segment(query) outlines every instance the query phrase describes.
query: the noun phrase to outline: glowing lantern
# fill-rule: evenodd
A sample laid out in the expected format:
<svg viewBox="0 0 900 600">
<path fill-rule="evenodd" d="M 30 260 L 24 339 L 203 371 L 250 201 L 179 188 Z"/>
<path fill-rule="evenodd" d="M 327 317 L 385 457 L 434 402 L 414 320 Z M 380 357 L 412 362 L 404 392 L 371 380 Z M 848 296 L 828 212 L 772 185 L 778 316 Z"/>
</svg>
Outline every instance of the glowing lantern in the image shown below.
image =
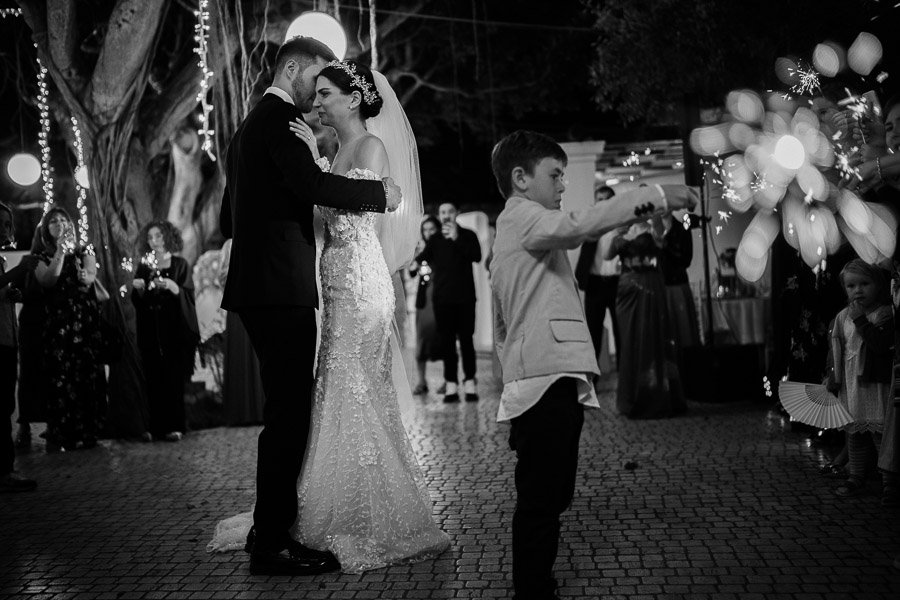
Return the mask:
<svg viewBox="0 0 900 600">
<path fill-rule="evenodd" d="M 345 32 L 338 21 L 326 13 L 311 11 L 302 14 L 290 24 L 286 32 L 285 41 L 298 36 L 310 37 L 320 41 L 330 48 L 339 59 L 343 59 L 346 53 L 347 43 Z"/>
<path fill-rule="evenodd" d="M 19 185 L 26 187 L 31 185 L 38 181 L 41 176 L 41 165 L 37 158 L 30 154 L 23 153 L 19 153 L 10 158 L 7 166 L 8 174 L 11 180 Z"/>
</svg>

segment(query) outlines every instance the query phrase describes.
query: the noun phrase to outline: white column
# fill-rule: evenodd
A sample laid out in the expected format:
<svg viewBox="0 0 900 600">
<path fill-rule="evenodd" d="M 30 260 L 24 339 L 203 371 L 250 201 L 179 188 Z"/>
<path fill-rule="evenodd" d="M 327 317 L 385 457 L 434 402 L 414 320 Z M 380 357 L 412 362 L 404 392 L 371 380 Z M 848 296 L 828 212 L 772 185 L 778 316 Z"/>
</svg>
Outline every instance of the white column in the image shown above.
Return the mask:
<svg viewBox="0 0 900 600">
<path fill-rule="evenodd" d="M 474 343 L 476 350 L 486 351 L 493 350 L 492 299 L 489 276 L 485 265 L 485 261 L 491 248 L 492 240 L 490 234 L 488 218 L 484 212 L 476 211 L 474 212 L 462 213 L 458 215 L 457 222 L 460 226 L 474 231 L 478 236 L 482 252 L 482 260 L 478 263 L 473 264 L 473 272 L 476 291 L 476 313 Z"/>
<path fill-rule="evenodd" d="M 568 157 L 565 179 L 569 180 L 562 198 L 562 210 L 575 211 L 587 208 L 593 205 L 596 165 L 596 161 L 605 149 L 605 141 L 570 142 L 561 144 Z M 580 249 L 569 251 L 569 257 L 574 269 Z"/>
</svg>

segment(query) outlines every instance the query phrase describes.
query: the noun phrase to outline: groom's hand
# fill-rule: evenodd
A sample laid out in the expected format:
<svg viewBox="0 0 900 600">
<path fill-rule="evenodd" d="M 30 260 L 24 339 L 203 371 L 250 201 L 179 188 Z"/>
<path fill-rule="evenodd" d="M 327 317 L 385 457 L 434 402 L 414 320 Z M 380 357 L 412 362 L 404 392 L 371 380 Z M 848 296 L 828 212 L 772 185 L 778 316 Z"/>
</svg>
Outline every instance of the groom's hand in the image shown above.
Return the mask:
<svg viewBox="0 0 900 600">
<path fill-rule="evenodd" d="M 666 198 L 670 212 L 684 209 L 693 210 L 699 201 L 699 194 L 696 189 L 683 185 L 662 185 Z"/>
<path fill-rule="evenodd" d="M 386 212 L 392 212 L 396 210 L 402 200 L 402 194 L 400 188 L 393 182 L 392 178 L 388 177 L 382 180 L 384 184 L 386 196 Z"/>
</svg>

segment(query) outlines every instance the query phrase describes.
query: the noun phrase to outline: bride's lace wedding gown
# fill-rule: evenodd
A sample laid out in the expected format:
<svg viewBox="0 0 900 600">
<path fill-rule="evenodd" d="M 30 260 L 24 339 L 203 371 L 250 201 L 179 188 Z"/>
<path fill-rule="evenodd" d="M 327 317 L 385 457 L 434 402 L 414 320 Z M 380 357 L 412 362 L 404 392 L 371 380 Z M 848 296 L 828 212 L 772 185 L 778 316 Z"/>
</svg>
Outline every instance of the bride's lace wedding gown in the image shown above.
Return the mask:
<svg viewBox="0 0 900 600">
<path fill-rule="evenodd" d="M 395 385 L 391 339 L 395 300 L 393 286 L 375 230 L 376 214 L 320 208 L 327 229 L 320 259 L 320 277 L 322 288 L 322 325 L 310 437 L 298 488 L 299 512 L 291 536 L 309 547 L 334 552 L 344 572 L 356 573 L 398 563 L 433 558 L 449 547 L 449 537 L 434 523 L 429 492 L 401 420 L 397 392 L 398 385 L 409 385 L 405 380 Z M 221 522 L 209 550 L 225 550 L 241 546 L 250 524 L 240 517 Z M 352 179 L 379 179 L 375 173 L 355 168 L 346 175 Z"/>
</svg>

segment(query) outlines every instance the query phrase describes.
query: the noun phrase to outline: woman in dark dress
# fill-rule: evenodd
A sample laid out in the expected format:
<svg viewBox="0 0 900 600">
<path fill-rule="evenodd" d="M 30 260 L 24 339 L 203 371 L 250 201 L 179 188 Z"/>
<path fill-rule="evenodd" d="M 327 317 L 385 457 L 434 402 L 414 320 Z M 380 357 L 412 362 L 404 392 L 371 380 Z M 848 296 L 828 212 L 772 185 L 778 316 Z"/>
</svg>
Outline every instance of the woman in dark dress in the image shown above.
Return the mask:
<svg viewBox="0 0 900 600">
<path fill-rule="evenodd" d="M 134 280 L 132 298 L 137 317 L 137 338 L 147 390 L 151 435 L 155 438 L 179 442 L 186 428 L 184 393 L 186 380 L 193 372 L 195 351 L 199 337 L 191 270 L 186 260 L 172 254 L 181 250 L 183 245 L 180 233 L 169 221 L 157 220 L 145 226 L 138 238 L 138 249 L 142 257 Z"/>
<path fill-rule="evenodd" d="M 633 225 L 626 231 L 621 230 L 611 244 L 606 258 L 611 259 L 617 255 L 621 258 L 622 268 L 617 294 L 616 310 L 620 335 L 617 410 L 628 418 L 666 418 L 682 413 L 686 410 L 675 354 L 674 341 L 668 319 L 666 288 L 659 264 L 664 232 L 662 222 L 655 218 L 652 224 L 642 223 Z"/>
<path fill-rule="evenodd" d="M 35 253 L 42 258 L 35 268 L 35 277 L 43 289 L 45 316 L 42 340 L 42 376 L 45 386 L 47 433 L 47 451 L 72 450 L 79 446 L 87 448 L 95 447 L 106 415 L 106 381 L 102 357 L 103 345 L 103 330 L 99 304 L 94 285 L 96 278 L 96 259 L 91 249 L 76 245 L 73 222 L 62 208 L 51 208 L 41 221 L 39 238 L 40 246 Z"/>
<path fill-rule="evenodd" d="M 661 218 L 667 230 L 663 242 L 661 261 L 661 268 L 666 289 L 668 317 L 680 373 L 686 372 L 683 362 L 685 348 L 700 346 L 699 322 L 687 271 L 693 259 L 693 247 L 691 234 L 683 225 L 681 221 L 669 214 Z"/>
<path fill-rule="evenodd" d="M 423 395 L 429 393 L 425 375 L 427 361 L 442 361 L 440 343 L 434 315 L 433 303 L 432 268 L 425 260 L 422 263 L 414 262 L 410 269 L 410 274 L 419 276 L 416 298 L 416 357 L 418 381 L 412 393 L 416 395 Z M 421 241 L 416 253 L 420 253 L 429 238 L 440 230 L 440 223 L 436 217 L 429 215 L 423 219 L 420 229 L 421 235 Z"/>
</svg>

